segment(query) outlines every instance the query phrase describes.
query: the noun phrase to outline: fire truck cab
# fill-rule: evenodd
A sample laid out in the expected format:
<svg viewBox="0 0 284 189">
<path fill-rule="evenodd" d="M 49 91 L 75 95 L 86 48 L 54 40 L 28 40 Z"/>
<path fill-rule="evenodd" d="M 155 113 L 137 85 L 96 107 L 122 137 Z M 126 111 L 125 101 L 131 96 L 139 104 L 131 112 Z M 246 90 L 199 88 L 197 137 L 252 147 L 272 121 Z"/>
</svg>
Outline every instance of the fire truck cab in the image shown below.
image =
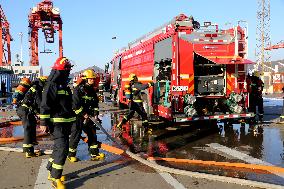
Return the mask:
<svg viewBox="0 0 284 189">
<path fill-rule="evenodd" d="M 219 29 L 218 25 L 206 22 L 202 26 L 192 18 L 181 13 L 171 21 L 133 42 L 128 44 L 128 47 L 122 49 L 116 54 L 112 60 L 111 82 L 113 93 L 117 93 L 116 101 L 120 104 L 127 104 L 127 100 L 125 96 L 124 85 L 128 83 L 128 77 L 131 72 L 137 75 L 140 82 L 145 83 L 152 81 L 154 82 L 154 87 L 144 91 L 144 106 L 148 114 L 154 114 L 161 117 L 178 122 L 211 119 L 248 118 L 255 115 L 247 112 L 248 102 L 248 98 L 246 82 L 246 65 L 254 63 L 247 59 L 248 50 L 247 43 L 247 30 L 238 26 L 225 30 Z"/>
</svg>

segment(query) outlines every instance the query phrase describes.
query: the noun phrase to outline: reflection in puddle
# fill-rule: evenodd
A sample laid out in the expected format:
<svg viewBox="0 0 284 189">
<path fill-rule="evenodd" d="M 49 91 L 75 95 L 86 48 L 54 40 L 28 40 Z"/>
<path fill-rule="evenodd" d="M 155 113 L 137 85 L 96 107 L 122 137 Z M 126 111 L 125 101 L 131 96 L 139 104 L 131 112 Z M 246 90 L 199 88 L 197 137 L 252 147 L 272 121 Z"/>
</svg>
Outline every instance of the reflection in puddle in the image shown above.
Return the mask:
<svg viewBox="0 0 284 189">
<path fill-rule="evenodd" d="M 0 128 L 0 138 L 11 138 L 15 137 L 16 138 L 20 138 L 24 137 L 24 129 L 22 125 L 18 125 L 20 126 L 11 126 Z M 37 127 L 37 129 L 36 133 L 39 134 L 41 133 L 41 131 L 38 125 Z"/>
<path fill-rule="evenodd" d="M 219 154 L 218 152 L 210 151 L 208 146 L 205 144 L 217 143 L 236 150 L 240 152 L 270 163 L 275 165 L 284 167 L 283 160 L 283 141 L 284 131 L 282 131 L 278 128 L 271 128 L 260 125 L 236 124 L 228 124 L 220 123 L 215 127 L 206 125 L 192 126 L 185 126 L 171 125 L 172 131 L 166 131 L 165 127 L 158 127 L 164 129 L 154 130 L 153 135 L 147 135 L 143 134 L 143 129 L 139 121 L 135 120 L 136 121 L 131 121 L 123 126 L 123 132 L 120 138 L 123 143 L 129 146 L 131 150 L 137 153 L 142 152 L 150 156 L 161 157 L 171 157 L 183 159 L 196 159 L 212 161 L 243 162 L 229 155 Z M 251 170 L 232 168 L 208 166 L 200 166 L 177 163 L 159 162 L 161 164 L 171 167 L 188 170 L 233 177 L 263 181 L 269 183 L 284 184 L 284 179 L 267 172 Z M 113 124 L 115 124 L 122 119 L 122 115 L 112 114 Z M 195 147 L 203 148 L 203 150 L 197 149 Z"/>
<path fill-rule="evenodd" d="M 242 126 L 239 124 L 233 124 L 233 126 L 229 126 L 225 127 L 224 132 L 221 133 L 222 141 L 220 144 L 233 148 L 237 148 L 242 151 L 244 151 L 249 155 L 255 158 L 257 158 L 275 165 L 279 166 L 284 167 L 284 162 L 282 158 L 283 150 L 283 146 L 284 132 L 279 128 L 272 127 L 272 128 L 268 127 L 264 127 L 260 125 L 248 125 Z"/>
<path fill-rule="evenodd" d="M 108 113 L 100 116 L 103 126 L 111 135 L 116 137 L 133 152 L 147 154 L 148 156 L 163 157 L 171 157 L 183 159 L 195 159 L 215 161 L 242 162 L 241 161 L 228 156 L 211 151 L 206 144 L 214 143 L 218 143 L 225 146 L 278 166 L 284 167 L 283 158 L 284 156 L 283 149 L 284 129 L 273 127 L 251 126 L 238 124 L 226 125 L 220 122 L 217 127 L 197 125 L 190 126 L 185 124 L 181 125 L 171 125 L 171 129 L 166 129 L 164 123 L 158 124 L 151 123 L 154 130 L 152 135 L 145 134 L 141 121 L 134 120 L 124 125 L 122 134 L 117 135 L 114 127 L 122 118 L 123 114 L 113 113 Z M 222 169 L 210 166 L 201 166 L 162 162 L 159 163 L 172 167 L 189 170 L 242 178 L 247 178 L 255 180 L 284 184 L 283 179 L 274 176 L 270 174 L 250 172 L 246 170 L 226 169 Z M 23 137 L 23 126 L 15 126 L 13 127 L 0 128 L 0 137 Z M 88 147 L 86 143 L 80 141 L 77 155 L 80 160 L 89 160 Z M 113 145 L 112 141 L 108 140 L 106 135 L 99 130 L 97 130 L 98 141 L 108 144 Z M 106 154 L 106 161 L 110 160 L 117 156 L 104 151 Z M 45 143 L 50 140 L 48 137 L 43 139 Z M 50 142 L 47 146 L 49 148 L 52 146 Z"/>
</svg>

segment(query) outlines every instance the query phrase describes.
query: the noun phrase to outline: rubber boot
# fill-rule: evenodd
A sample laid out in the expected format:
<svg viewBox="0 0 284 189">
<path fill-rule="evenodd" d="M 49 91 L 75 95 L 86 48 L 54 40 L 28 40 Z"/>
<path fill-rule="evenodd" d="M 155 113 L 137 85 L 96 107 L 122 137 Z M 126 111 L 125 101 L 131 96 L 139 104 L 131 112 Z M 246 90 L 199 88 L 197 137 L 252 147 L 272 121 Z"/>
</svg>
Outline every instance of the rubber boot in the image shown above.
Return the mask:
<svg viewBox="0 0 284 189">
<path fill-rule="evenodd" d="M 34 152 L 34 148 L 32 147 L 28 147 L 30 148 L 24 148 L 25 153 L 25 157 L 27 158 L 38 157 L 44 154 L 40 151 L 36 152 Z"/>
<path fill-rule="evenodd" d="M 52 186 L 57 189 L 66 189 L 66 188 L 63 182 L 59 179 L 56 179 L 52 180 Z"/>
<path fill-rule="evenodd" d="M 51 176 L 50 170 L 48 173 L 48 180 L 53 181 L 57 180 L 53 178 Z M 66 178 L 63 174 L 60 179 L 62 182 L 67 180 L 66 179 Z"/>
<path fill-rule="evenodd" d="M 99 153 L 97 154 L 91 154 L 91 159 L 89 160 L 94 161 L 100 161 L 105 159 L 105 154 L 103 153 Z"/>
<path fill-rule="evenodd" d="M 149 128 L 145 129 L 146 134 L 148 135 L 152 135 L 153 133 L 153 129 Z"/>
<path fill-rule="evenodd" d="M 104 153 L 100 153 L 98 148 L 90 148 L 89 150 L 91 157 L 91 159 L 89 160 L 94 161 L 100 161 L 104 159 L 105 159 L 105 154 Z"/>
<path fill-rule="evenodd" d="M 67 158 L 71 163 L 74 163 L 79 161 L 79 160 L 76 156 L 76 152 L 69 152 Z"/>
<path fill-rule="evenodd" d="M 43 155 L 41 151 L 37 151 L 39 152 L 26 152 L 26 158 L 37 157 L 42 156 Z"/>
<path fill-rule="evenodd" d="M 67 159 L 72 163 L 78 162 L 80 160 L 76 157 L 69 157 L 68 155 Z"/>
</svg>

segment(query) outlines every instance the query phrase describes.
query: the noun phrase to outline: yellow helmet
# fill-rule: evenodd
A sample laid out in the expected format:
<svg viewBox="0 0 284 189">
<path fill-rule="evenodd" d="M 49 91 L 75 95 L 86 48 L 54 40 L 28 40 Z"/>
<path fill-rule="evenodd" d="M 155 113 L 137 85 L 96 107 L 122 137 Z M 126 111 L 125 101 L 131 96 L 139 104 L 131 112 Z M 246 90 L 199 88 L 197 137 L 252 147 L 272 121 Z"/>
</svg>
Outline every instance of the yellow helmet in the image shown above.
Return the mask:
<svg viewBox="0 0 284 189">
<path fill-rule="evenodd" d="M 92 79 L 97 77 L 97 74 L 91 69 L 87 70 L 86 69 L 83 73 L 83 75 L 82 79 Z"/>
<path fill-rule="evenodd" d="M 48 77 L 49 76 L 41 76 L 40 75 L 39 80 L 44 81 L 46 81 Z"/>
<path fill-rule="evenodd" d="M 129 79 L 130 81 L 137 80 L 139 79 L 137 77 L 136 74 L 132 73 L 129 75 Z"/>
<path fill-rule="evenodd" d="M 254 71 L 253 74 L 253 76 L 258 77 L 260 77 L 260 72 L 258 71 Z"/>
</svg>

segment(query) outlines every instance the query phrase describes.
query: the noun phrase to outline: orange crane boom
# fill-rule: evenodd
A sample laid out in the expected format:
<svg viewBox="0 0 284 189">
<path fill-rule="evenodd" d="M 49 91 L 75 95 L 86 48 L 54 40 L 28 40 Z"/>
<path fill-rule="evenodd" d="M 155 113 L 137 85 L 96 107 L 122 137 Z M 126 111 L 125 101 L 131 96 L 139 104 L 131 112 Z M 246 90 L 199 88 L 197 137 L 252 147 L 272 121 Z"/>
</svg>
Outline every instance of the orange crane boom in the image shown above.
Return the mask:
<svg viewBox="0 0 284 189">
<path fill-rule="evenodd" d="M 275 49 L 284 48 L 284 40 L 283 40 L 279 42 L 275 45 L 272 45 L 264 49 L 266 50 L 270 50 Z"/>
</svg>

